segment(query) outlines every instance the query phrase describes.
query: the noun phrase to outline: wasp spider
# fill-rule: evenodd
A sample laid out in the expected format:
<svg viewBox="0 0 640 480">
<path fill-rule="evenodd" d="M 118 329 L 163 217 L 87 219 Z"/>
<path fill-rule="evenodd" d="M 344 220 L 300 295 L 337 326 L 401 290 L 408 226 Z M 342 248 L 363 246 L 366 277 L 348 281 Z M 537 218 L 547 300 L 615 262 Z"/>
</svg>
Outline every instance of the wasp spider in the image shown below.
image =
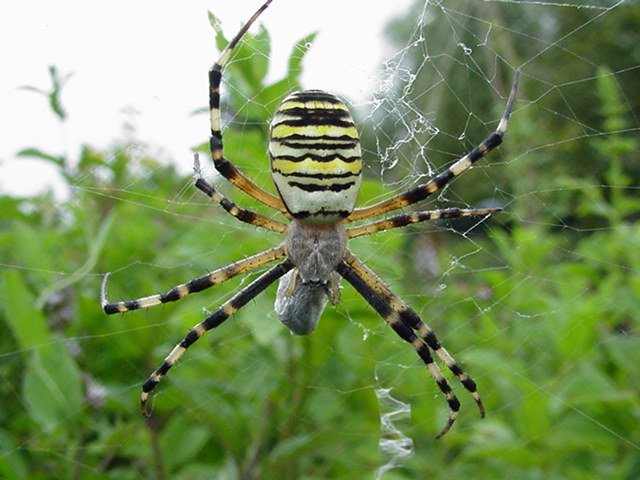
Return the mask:
<svg viewBox="0 0 640 480">
<path fill-rule="evenodd" d="M 218 192 L 201 176 L 197 156 L 195 160 L 195 186 L 234 217 L 243 222 L 283 234 L 284 242 L 276 247 L 246 258 L 177 286 L 165 293 L 121 302 L 109 303 L 106 297 L 107 273 L 101 288 L 102 307 L 107 314 L 131 311 L 178 300 L 275 261 L 282 260 L 240 291 L 191 329 L 143 384 L 140 402 L 143 415 L 149 415 L 148 396 L 188 348 L 208 331 L 219 325 L 279 278 L 275 307 L 278 317 L 293 334 L 306 335 L 313 331 L 327 302 L 337 304 L 340 299 L 339 281 L 341 277 L 351 284 L 401 338 L 412 346 L 433 377 L 447 401 L 450 411 L 447 422 L 436 437 L 441 437 L 451 428 L 459 411 L 460 403 L 434 359 L 433 354 L 452 372 L 473 397 L 482 416 L 484 409 L 474 381 L 459 365 L 441 344 L 432 329 L 370 269 L 346 248 L 349 239 L 415 223 L 446 218 L 488 215 L 500 209 L 467 209 L 451 208 L 402 214 L 347 228 L 351 222 L 382 215 L 419 202 L 442 188 L 501 143 L 516 95 L 518 80 L 517 72 L 504 112 L 496 130 L 475 148 L 444 171 L 424 184 L 368 207 L 354 209 L 362 175 L 361 147 L 353 119 L 346 105 L 334 95 L 320 90 L 309 90 L 292 93 L 282 101 L 271 122 L 269 147 L 272 174 L 279 196 L 270 194 L 251 181 L 224 156 L 221 130 L 220 89 L 222 72 L 236 46 L 249 28 L 273 0 L 268 0 L 256 12 L 227 46 L 209 72 L 209 92 L 211 128 L 210 147 L 215 169 L 236 187 L 284 216 L 289 222 L 282 222 L 242 208 Z"/>
</svg>

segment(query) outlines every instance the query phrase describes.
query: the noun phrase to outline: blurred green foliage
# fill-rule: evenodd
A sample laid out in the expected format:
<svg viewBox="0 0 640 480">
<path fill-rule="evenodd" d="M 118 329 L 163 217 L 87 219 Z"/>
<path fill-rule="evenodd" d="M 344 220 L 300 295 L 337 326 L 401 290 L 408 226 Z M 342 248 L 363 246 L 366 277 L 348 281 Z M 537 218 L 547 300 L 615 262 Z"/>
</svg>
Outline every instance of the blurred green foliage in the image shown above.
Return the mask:
<svg viewBox="0 0 640 480">
<path fill-rule="evenodd" d="M 597 179 L 567 170 L 540 171 L 535 151 L 500 170 L 518 169 L 500 187 L 515 194 L 506 212 L 489 219 L 483 232 L 459 234 L 462 225 L 422 226 L 354 241 L 351 247 L 370 264 L 433 326 L 479 384 L 489 415 L 480 421 L 468 394 L 451 380 L 464 406 L 455 427 L 440 442 L 433 439 L 447 417 L 447 405 L 412 350 L 393 334 L 349 287 L 344 289 L 342 305 L 328 308 L 316 332 L 308 337 L 292 337 L 278 322 L 272 308 L 274 287 L 195 345 L 158 389 L 151 420 L 142 419 L 137 408 L 141 382 L 191 326 L 249 280 L 237 279 L 180 302 L 122 316 L 105 317 L 97 296 L 103 272 L 111 271 L 110 296 L 114 299 L 149 295 L 277 243 L 277 236 L 235 223 L 196 192 L 176 170 L 125 146 L 99 152 L 87 146 L 74 161 L 29 147 L 21 153 L 56 165 L 69 185 L 70 198 L 60 203 L 47 193 L 26 198 L 0 196 L 1 322 L 5 334 L 0 337 L 0 479 L 136 479 L 140 478 L 303 479 L 371 478 L 384 459 L 379 452 L 381 407 L 375 389 L 392 388 L 391 395 L 411 405 L 412 417 L 398 421 L 398 428 L 413 440 L 416 452 L 401 468 L 385 474 L 386 479 L 459 478 L 631 479 L 640 477 L 640 349 L 638 345 L 640 298 L 640 229 L 637 223 L 640 200 L 626 164 L 639 150 L 638 137 L 622 134 L 632 120 L 613 76 L 600 66 L 596 91 L 600 130 L 581 146 L 604 165 Z M 296 45 L 285 79 L 264 85 L 269 53 L 268 34 L 263 30 L 243 43 L 228 71 L 227 109 L 233 119 L 225 132 L 225 153 L 262 184 L 268 185 L 265 122 L 285 92 L 299 87 L 300 64 L 312 36 Z M 514 153 L 542 127 L 525 111 L 515 115 L 503 155 Z M 59 75 L 52 69 L 52 109 L 63 121 Z M 522 175 L 536 178 L 538 204 L 555 208 L 533 209 Z M 377 197 L 384 189 L 373 175 L 365 181 L 362 201 Z M 419 267 L 432 257 L 447 273 L 431 274 Z M 234 199 L 252 208 L 258 207 L 234 191 Z M 571 217 L 575 229 L 562 228 Z"/>
</svg>

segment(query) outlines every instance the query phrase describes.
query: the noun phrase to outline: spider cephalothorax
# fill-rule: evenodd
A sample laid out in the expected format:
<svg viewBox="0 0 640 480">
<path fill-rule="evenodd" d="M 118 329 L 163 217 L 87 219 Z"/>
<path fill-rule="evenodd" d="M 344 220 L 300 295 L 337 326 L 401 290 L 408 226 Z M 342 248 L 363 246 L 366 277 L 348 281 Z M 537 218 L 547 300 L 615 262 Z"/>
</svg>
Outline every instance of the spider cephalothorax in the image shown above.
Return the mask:
<svg viewBox="0 0 640 480">
<path fill-rule="evenodd" d="M 197 156 L 195 162 L 195 186 L 237 219 L 246 223 L 283 234 L 285 239 L 281 245 L 241 260 L 175 287 L 165 293 L 121 302 L 109 303 L 106 297 L 107 273 L 102 284 L 101 299 L 103 309 L 108 314 L 149 307 L 177 300 L 278 260 L 282 261 L 264 273 L 192 328 L 143 384 L 141 398 L 142 413 L 149 414 L 147 402 L 151 392 L 188 348 L 209 330 L 218 326 L 279 278 L 275 308 L 280 319 L 293 334 L 306 335 L 313 331 L 327 302 L 339 303 L 339 284 L 341 277 L 352 285 L 402 339 L 411 344 L 445 396 L 450 409 L 449 418 L 437 437 L 446 433 L 454 423 L 460 404 L 434 359 L 433 354 L 453 373 L 473 397 L 482 416 L 484 409 L 474 381 L 466 374 L 441 344 L 429 326 L 369 268 L 346 248 L 349 239 L 424 221 L 467 216 L 486 216 L 500 209 L 469 209 L 449 208 L 396 215 L 349 228 L 349 223 L 382 215 L 419 202 L 442 188 L 501 143 L 516 96 L 519 75 L 517 71 L 505 109 L 496 130 L 476 147 L 434 178 L 405 192 L 365 208 L 355 208 L 362 172 L 361 150 L 355 125 L 346 105 L 334 95 L 316 89 L 292 93 L 283 100 L 273 118 L 269 145 L 272 173 L 279 196 L 272 195 L 255 184 L 223 155 L 220 107 L 220 85 L 222 72 L 234 49 L 250 26 L 273 0 L 264 3 L 226 47 L 208 75 L 211 122 L 210 148 L 215 169 L 235 186 L 265 205 L 284 215 L 286 223 L 239 207 L 218 192 L 201 176 Z"/>
<path fill-rule="evenodd" d="M 281 321 L 295 334 L 310 334 L 315 327 L 328 299 L 334 304 L 338 303 L 340 298 L 339 287 L 339 278 L 335 270 L 345 256 L 347 239 L 346 230 L 342 224 L 315 225 L 293 220 L 288 226 L 285 237 L 285 247 L 288 258 L 295 268 L 281 279 L 276 297 L 275 309 Z"/>
</svg>

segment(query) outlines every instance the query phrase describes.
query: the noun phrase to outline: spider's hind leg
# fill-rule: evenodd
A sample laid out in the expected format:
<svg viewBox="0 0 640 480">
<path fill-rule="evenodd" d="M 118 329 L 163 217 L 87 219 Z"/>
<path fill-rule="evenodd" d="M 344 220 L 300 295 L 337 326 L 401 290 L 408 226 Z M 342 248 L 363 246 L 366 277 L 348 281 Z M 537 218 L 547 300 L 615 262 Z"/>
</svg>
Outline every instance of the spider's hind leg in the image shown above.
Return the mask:
<svg viewBox="0 0 640 480">
<path fill-rule="evenodd" d="M 144 416 L 150 416 L 148 400 L 151 393 L 190 346 L 202 337 L 208 331 L 219 326 L 237 311 L 258 295 L 276 280 L 288 272 L 293 266 L 289 259 L 273 267 L 255 280 L 210 314 L 200 323 L 191 328 L 181 342 L 175 346 L 165 358 L 163 362 L 147 379 L 143 384 L 140 400 L 141 411 Z"/>
<path fill-rule="evenodd" d="M 432 350 L 471 394 L 475 401 L 482 417 L 485 415 L 485 410 L 477 390 L 475 381 L 464 371 L 439 342 L 431 329 L 421 321 L 417 314 L 385 284 L 378 276 L 351 253 L 347 252 L 345 259 L 337 268 L 337 272 L 345 278 L 385 320 L 401 338 L 412 345 L 421 359 L 427 367 L 439 388 L 446 398 L 450 411 L 448 421 L 435 438 L 439 438 L 449 431 L 458 415 L 460 403 L 432 356 Z"/>
</svg>

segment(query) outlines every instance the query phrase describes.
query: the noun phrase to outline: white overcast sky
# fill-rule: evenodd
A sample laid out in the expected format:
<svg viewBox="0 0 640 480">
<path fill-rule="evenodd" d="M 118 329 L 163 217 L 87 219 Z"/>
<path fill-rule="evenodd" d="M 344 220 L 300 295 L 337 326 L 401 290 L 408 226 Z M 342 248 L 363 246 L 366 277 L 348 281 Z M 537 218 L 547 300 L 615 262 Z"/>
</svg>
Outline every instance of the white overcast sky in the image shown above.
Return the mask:
<svg viewBox="0 0 640 480">
<path fill-rule="evenodd" d="M 207 137 L 207 116 L 190 116 L 192 111 L 207 104 L 207 72 L 216 55 L 206 10 L 211 10 L 221 22 L 227 37 L 232 36 L 260 4 L 262 0 L 191 0 L 179 2 L 165 0 L 105 1 L 75 0 L 23 0 L 4 3 L 0 19 L 0 191 L 14 193 L 33 193 L 52 183 L 53 171 L 41 162 L 15 158 L 15 152 L 27 147 L 36 147 L 51 153 L 66 153 L 73 158 L 82 144 L 104 148 L 121 135 L 127 109 L 137 111 L 135 122 L 139 138 L 151 146 L 163 149 L 171 159 L 184 159 L 186 172 L 190 167 L 190 148 Z M 387 21 L 408 8 L 411 0 L 275 0 L 260 19 L 272 36 L 272 79 L 279 78 L 284 72 L 286 59 L 295 41 L 314 31 L 319 33 L 305 64 L 304 87 L 321 88 L 347 96 L 357 102 L 366 99 L 374 87 L 376 68 L 389 53 L 382 32 Z M 47 68 L 54 64 L 60 72 L 73 74 L 63 92 L 63 103 L 70 116 L 62 130 L 42 97 L 18 88 L 25 84 L 47 89 L 50 85 Z"/>
</svg>

